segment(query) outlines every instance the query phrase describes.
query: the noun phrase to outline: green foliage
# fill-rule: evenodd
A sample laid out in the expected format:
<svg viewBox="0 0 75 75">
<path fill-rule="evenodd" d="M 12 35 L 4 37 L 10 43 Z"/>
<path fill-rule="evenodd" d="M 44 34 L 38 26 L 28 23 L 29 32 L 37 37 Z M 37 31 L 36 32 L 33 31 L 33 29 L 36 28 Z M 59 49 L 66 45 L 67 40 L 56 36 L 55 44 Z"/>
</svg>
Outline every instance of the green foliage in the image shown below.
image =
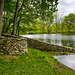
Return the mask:
<svg viewBox="0 0 75 75">
<path fill-rule="evenodd" d="M 17 17 L 16 26 L 16 30 L 15 34 L 18 35 L 19 32 L 19 34 L 34 33 L 60 33 L 69 32 L 67 33 L 73 32 L 74 34 L 75 30 L 75 15 L 71 13 L 67 16 L 66 15 L 63 20 L 63 17 L 58 20 L 59 15 L 58 15 L 57 11 L 55 15 L 54 14 L 57 9 L 58 0 L 40 0 L 42 1 L 38 0 L 20 0 L 19 3 L 18 13 Z M 13 29 L 14 13 L 15 13 L 16 1 L 14 0 L 6 0 L 5 3 L 4 7 L 3 22 L 3 27 L 2 32 L 5 33 L 11 34 Z M 54 23 L 53 22 L 54 16 L 56 19 L 56 24 Z M 61 22 L 61 23 L 58 22 L 62 21 Z"/>
<path fill-rule="evenodd" d="M 73 24 L 74 26 L 75 20 L 75 15 L 71 13 L 69 15 L 64 17 L 63 23 L 67 26 L 68 32 L 70 32 L 70 29 L 71 31 Z"/>
<path fill-rule="evenodd" d="M 72 18 L 71 20 L 73 20 L 73 22 L 72 22 L 73 24 L 71 25 L 66 22 L 66 20 L 64 16 L 64 19 L 61 19 L 61 20 L 59 19 L 57 23 L 57 26 L 56 26 L 56 23 L 53 23 L 53 25 L 49 19 L 46 20 L 46 22 L 44 22 L 43 20 L 39 19 L 39 20 L 36 20 L 36 19 L 33 20 L 33 23 L 30 23 L 29 25 L 25 25 L 27 30 L 24 32 L 24 35 L 25 33 L 30 33 L 31 31 L 32 33 L 37 33 L 37 34 L 40 33 L 40 34 L 44 34 L 44 33 L 75 33 L 75 21 L 74 21 L 74 18 L 75 18 L 73 13 L 70 18 Z M 70 26 L 70 32 L 69 32 L 68 26 Z M 61 21 L 61 23 L 59 23 Z M 65 19 L 65 21 L 64 20 Z M 31 28 L 33 28 L 31 29 Z M 63 17 L 62 17 L 63 18 Z M 72 17 L 73 17 L 73 18 Z M 70 19 L 69 20 L 70 20 Z M 60 20 L 60 21 L 59 21 Z M 62 20 L 62 21 L 61 20 Z M 57 31 L 56 31 L 57 30 Z"/>
<path fill-rule="evenodd" d="M 56 23 L 53 23 L 51 29 L 51 33 L 75 33 L 75 15 L 71 13 L 69 15 L 64 17 L 64 18 L 63 20 L 63 16 L 61 20 L 59 19 L 58 21 L 56 18 Z M 54 16 L 59 17 L 57 15 Z M 62 21 L 61 22 L 61 23 L 58 22 Z"/>
<path fill-rule="evenodd" d="M 16 1 L 14 0 L 5 0 L 4 3 L 4 11 L 7 11 L 5 12 L 9 11 L 10 13 L 14 12 L 14 10 L 16 7 Z"/>
<path fill-rule="evenodd" d="M 59 33 L 63 32 L 61 33 L 68 32 L 68 33 L 73 32 L 74 34 L 75 30 L 75 15 L 71 13 L 67 16 L 66 15 L 63 20 L 63 17 L 58 20 L 57 19 L 59 16 L 57 12 L 56 12 L 57 10 L 58 0 L 40 0 L 42 1 L 38 0 L 19 0 L 19 4 L 17 17 L 16 26 L 16 30 L 15 34 L 17 35 L 22 34 L 29 33 L 33 32 L 31 33 Z M 5 33 L 11 34 L 13 29 L 13 24 L 15 11 L 16 5 L 16 0 L 5 0 L 4 4 L 4 8 L 3 21 L 3 25 L 2 32 Z M 56 21 L 56 26 L 53 22 L 54 17 L 55 17 L 57 22 Z M 54 16 L 55 11 L 56 13 Z M 61 22 L 61 23 L 58 22 L 62 21 Z"/>
<path fill-rule="evenodd" d="M 16 32 L 20 32 L 24 31 L 24 30 L 21 29 L 20 28 L 24 27 L 22 26 L 27 27 L 31 25 L 34 24 L 35 26 L 36 27 L 36 25 L 35 25 L 36 23 L 37 17 L 39 20 L 40 18 L 41 24 L 43 19 L 43 22 L 50 23 L 54 22 L 53 21 L 53 13 L 58 10 L 57 9 L 58 0 L 40 0 L 42 1 L 38 0 L 19 0 L 19 4 L 17 17 L 16 26 Z M 13 29 L 12 29 L 14 18 L 15 11 L 16 7 L 16 1 L 14 0 L 5 0 L 4 7 L 3 23 L 3 27 L 2 32 L 5 33 L 9 33 L 10 31 L 10 35 L 11 33 Z M 32 26 L 30 28 L 29 33 L 30 31 L 30 30 L 33 31 L 30 29 L 33 29 L 34 32 L 35 30 L 38 31 L 36 30 L 40 28 L 36 28 L 37 29 L 31 28 Z M 26 29 L 25 30 L 27 30 L 27 31 L 26 31 L 24 32 L 28 32 L 29 31 Z M 25 25 L 26 25 L 28 26 L 24 26 Z M 23 31 L 19 31 L 21 30 L 22 30 Z M 34 23 L 35 21 L 35 24 Z"/>
</svg>

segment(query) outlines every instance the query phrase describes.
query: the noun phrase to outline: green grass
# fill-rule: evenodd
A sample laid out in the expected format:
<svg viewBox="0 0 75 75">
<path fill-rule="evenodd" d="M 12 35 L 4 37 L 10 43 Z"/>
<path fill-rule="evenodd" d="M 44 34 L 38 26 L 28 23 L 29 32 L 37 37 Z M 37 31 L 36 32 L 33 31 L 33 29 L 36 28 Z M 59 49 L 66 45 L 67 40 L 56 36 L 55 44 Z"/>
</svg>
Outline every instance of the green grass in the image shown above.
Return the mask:
<svg viewBox="0 0 75 75">
<path fill-rule="evenodd" d="M 29 48 L 29 50 L 28 54 L 22 55 L 8 55 L 0 54 L 0 75 L 75 75 L 75 71 L 72 70 L 64 66 L 60 63 L 54 58 L 53 57 L 53 56 L 46 52 L 41 52 L 41 51 Z"/>
</svg>

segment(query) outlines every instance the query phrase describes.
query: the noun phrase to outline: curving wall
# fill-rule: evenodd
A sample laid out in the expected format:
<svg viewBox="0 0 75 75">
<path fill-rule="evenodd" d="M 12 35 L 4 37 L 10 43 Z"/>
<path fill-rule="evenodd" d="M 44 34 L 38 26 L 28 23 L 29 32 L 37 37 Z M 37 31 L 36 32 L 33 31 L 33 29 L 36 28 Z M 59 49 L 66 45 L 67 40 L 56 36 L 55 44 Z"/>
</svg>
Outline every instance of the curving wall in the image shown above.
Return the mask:
<svg viewBox="0 0 75 75">
<path fill-rule="evenodd" d="M 48 43 L 47 43 L 37 40 L 29 38 L 27 38 L 27 43 L 29 48 L 30 47 L 44 51 L 48 51 L 59 52 L 75 52 L 75 49 L 69 47 L 56 45 Z"/>
</svg>

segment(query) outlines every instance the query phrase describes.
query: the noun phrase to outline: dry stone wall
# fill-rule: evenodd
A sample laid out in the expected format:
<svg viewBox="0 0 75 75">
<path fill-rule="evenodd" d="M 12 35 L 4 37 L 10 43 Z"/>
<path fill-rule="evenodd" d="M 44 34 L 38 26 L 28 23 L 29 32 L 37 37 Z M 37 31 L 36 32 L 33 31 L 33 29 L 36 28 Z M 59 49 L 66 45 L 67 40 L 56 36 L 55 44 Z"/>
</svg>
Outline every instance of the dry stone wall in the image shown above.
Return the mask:
<svg viewBox="0 0 75 75">
<path fill-rule="evenodd" d="M 0 37 L 0 52 L 4 53 L 5 54 L 24 54 L 29 51 L 28 50 L 27 48 L 30 47 L 41 50 L 42 51 L 47 51 L 60 52 L 74 52 L 75 54 L 75 49 L 69 47 L 56 45 L 48 43 L 47 43 L 37 40 L 29 38 L 22 37 L 20 36 L 16 36 L 4 34 L 3 35 L 2 33 L 3 37 Z"/>
<path fill-rule="evenodd" d="M 44 51 L 48 51 L 59 52 L 75 52 L 75 49 L 69 47 L 56 45 L 48 43 L 47 43 L 37 40 L 29 38 L 27 38 L 28 47 L 30 47 Z"/>
<path fill-rule="evenodd" d="M 27 38 L 16 38 L 18 37 L 14 38 L 16 37 L 10 38 L 12 37 L 8 38 L 10 37 L 0 37 L 1 42 L 0 45 L 0 52 L 6 54 L 26 54 L 24 53 L 28 52 L 27 47 Z"/>
</svg>

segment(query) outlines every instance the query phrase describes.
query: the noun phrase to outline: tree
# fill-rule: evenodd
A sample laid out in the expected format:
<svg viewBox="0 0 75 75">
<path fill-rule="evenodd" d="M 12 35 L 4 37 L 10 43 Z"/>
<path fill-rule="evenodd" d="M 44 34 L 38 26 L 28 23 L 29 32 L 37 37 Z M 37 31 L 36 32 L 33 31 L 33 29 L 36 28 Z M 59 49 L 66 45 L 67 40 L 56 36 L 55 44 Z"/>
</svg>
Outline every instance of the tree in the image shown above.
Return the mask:
<svg viewBox="0 0 75 75">
<path fill-rule="evenodd" d="M 16 1 L 12 0 L 6 0 L 4 1 L 4 5 L 3 14 L 4 12 L 3 16 L 3 20 L 2 33 L 11 33 L 12 31 L 13 23 L 14 19 L 14 15 L 16 7 Z M 11 9 L 12 9 L 12 10 L 11 11 Z"/>
<path fill-rule="evenodd" d="M 0 35 L 1 37 L 1 33 L 2 25 L 2 16 L 3 12 L 4 0 L 0 0 Z"/>
<path fill-rule="evenodd" d="M 24 15 L 20 18 L 20 16 L 19 16 L 20 20 L 18 21 L 19 23 L 18 24 L 20 23 L 21 19 L 24 20 L 24 25 L 25 23 L 30 23 L 30 22 L 33 22 L 33 19 L 41 18 L 42 20 L 46 20 L 46 17 L 50 18 L 50 17 L 57 10 L 56 8 L 57 8 L 57 4 L 59 3 L 57 2 L 58 0 L 27 0 L 26 2 L 25 1 L 23 7 L 22 11 L 20 12 L 20 15 Z M 23 24 L 23 21 L 22 21 L 22 24 Z M 18 25 L 18 26 L 20 26 Z M 19 27 L 18 28 L 19 28 Z"/>
<path fill-rule="evenodd" d="M 75 22 L 75 15 L 71 13 L 69 15 L 64 17 L 63 23 L 67 26 L 68 30 L 69 33 L 70 31 L 72 26 Z"/>
<path fill-rule="evenodd" d="M 57 26 L 58 28 L 57 24 L 59 21 L 59 15 L 57 11 L 54 15 L 54 18 L 56 27 L 55 31 L 56 29 L 56 33 L 58 32 L 57 29 L 58 29 Z"/>
<path fill-rule="evenodd" d="M 26 25 L 33 24 L 35 18 L 36 20 L 38 18 L 43 20 L 43 22 L 48 18 L 46 17 L 51 18 L 50 16 L 53 15 L 54 12 L 58 10 L 57 9 L 58 0 L 17 0 L 18 4 L 18 7 L 16 13 L 15 10 L 17 6 L 16 7 L 17 3 L 16 5 L 16 0 L 5 0 L 4 8 L 5 16 L 3 14 L 3 23 L 4 21 L 3 26 L 3 33 L 11 33 L 13 30 L 13 34 L 15 34 L 16 31 L 19 35 L 20 28 L 22 25 Z M 15 12 L 16 15 L 14 15 Z M 13 23 L 14 21 L 14 25 Z M 16 30 L 17 28 L 17 32 Z"/>
<path fill-rule="evenodd" d="M 59 32 L 60 26 L 59 27 L 60 24 L 58 23 L 62 23 L 63 18 L 63 14 L 59 14 L 58 12 L 59 11 L 55 12 L 54 17 L 54 21 L 56 25 L 56 29 L 55 29 L 57 34 L 58 30 Z M 62 27 L 62 29 L 63 29 L 63 28 Z"/>
<path fill-rule="evenodd" d="M 15 13 L 13 26 L 13 31 L 12 33 L 14 36 L 15 32 L 16 22 L 17 18 L 17 14 L 18 10 L 19 0 L 17 0 Z"/>
<path fill-rule="evenodd" d="M 61 23 L 61 28 L 63 34 L 64 26 L 65 28 L 64 22 Z"/>
<path fill-rule="evenodd" d="M 47 18 L 46 22 L 47 21 L 46 23 L 47 27 L 46 25 L 46 30 L 48 34 L 51 32 L 51 26 L 53 22 L 53 17 L 49 17 L 51 18 Z"/>
</svg>

